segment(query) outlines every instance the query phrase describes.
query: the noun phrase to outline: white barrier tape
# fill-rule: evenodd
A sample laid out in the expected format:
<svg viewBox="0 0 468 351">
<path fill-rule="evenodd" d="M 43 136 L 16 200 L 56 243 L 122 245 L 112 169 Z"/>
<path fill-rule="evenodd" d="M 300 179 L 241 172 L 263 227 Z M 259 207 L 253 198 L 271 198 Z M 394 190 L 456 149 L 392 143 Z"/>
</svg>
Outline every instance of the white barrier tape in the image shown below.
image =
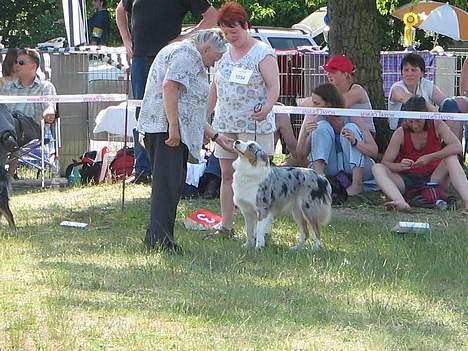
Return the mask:
<svg viewBox="0 0 468 351">
<path fill-rule="evenodd" d="M 89 102 L 121 102 L 127 100 L 127 94 L 77 94 L 75 95 L 53 95 L 31 96 L 20 96 L 0 95 L 0 103 L 8 104 L 9 103 L 66 103 Z"/>
<path fill-rule="evenodd" d="M 142 103 L 142 100 L 135 100 L 132 99 L 128 100 L 128 106 L 131 107 L 141 107 Z"/>
<path fill-rule="evenodd" d="M 334 116 L 362 117 L 367 118 L 371 117 L 376 118 L 392 118 L 415 119 L 449 120 L 458 121 L 468 121 L 468 113 L 451 113 L 429 112 L 396 111 L 380 110 L 349 109 L 333 108 L 296 107 L 293 106 L 273 106 L 273 113 L 283 113 L 287 114 L 291 113 L 309 115 Z"/>
<path fill-rule="evenodd" d="M 116 47 L 98 46 L 94 46 L 90 46 L 70 47 L 63 48 L 47 47 L 36 47 L 36 49 L 40 54 L 44 53 L 45 54 L 61 53 L 62 54 L 100 54 L 104 55 L 109 54 L 126 54 L 126 50 L 125 47 Z M 0 49 L 0 54 L 6 54 L 8 49 L 5 48 Z"/>
<path fill-rule="evenodd" d="M 331 108 L 297 107 L 294 106 L 273 106 L 273 113 L 282 113 L 287 114 L 291 113 L 308 115 L 335 116 L 362 117 L 367 118 L 371 117 L 376 118 L 392 118 L 415 119 L 450 120 L 455 121 L 468 121 L 468 113 L 451 113 L 429 112 L 394 111 L 382 110 L 351 109 Z M 104 102 L 119 102 L 128 101 L 128 106 L 141 107 L 142 100 L 128 100 L 127 94 L 77 94 L 75 95 L 54 95 L 32 96 L 12 96 L 0 95 L 0 103 L 8 104 L 9 103 L 43 103 L 47 102 L 56 103 Z"/>
</svg>

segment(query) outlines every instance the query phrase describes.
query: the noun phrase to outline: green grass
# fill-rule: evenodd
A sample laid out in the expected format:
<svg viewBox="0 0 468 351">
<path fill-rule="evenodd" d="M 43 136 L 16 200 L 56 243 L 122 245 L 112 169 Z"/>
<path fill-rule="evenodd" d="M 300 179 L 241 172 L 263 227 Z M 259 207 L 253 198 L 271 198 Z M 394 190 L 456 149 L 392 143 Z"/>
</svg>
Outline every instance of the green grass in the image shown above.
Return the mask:
<svg viewBox="0 0 468 351">
<path fill-rule="evenodd" d="M 288 249 L 297 239 L 297 229 L 287 217 L 276 220 L 270 245 L 260 252 L 241 248 L 241 241 L 203 240 L 204 232 L 188 231 L 178 221 L 176 238 L 187 251 L 183 256 L 147 251 L 142 244 L 149 212 L 149 187 L 131 186 L 127 188 L 125 214 L 120 208 L 120 185 L 103 185 L 70 189 L 18 194 L 10 201 L 20 229 L 11 233 L 3 223 L 0 233 L 0 350 L 458 350 L 467 349 L 467 247 L 468 220 L 455 212 L 421 212 L 413 216 L 384 212 L 380 206 L 352 203 L 352 208 L 335 208 L 332 222 L 324 229 L 321 252 L 313 254 L 309 246 L 297 253 Z M 433 229 L 429 235 L 394 235 L 389 230 L 398 220 L 429 221 Z M 182 201 L 179 207 L 178 220 L 200 206 L 219 213 L 218 201 Z M 61 220 L 89 222 L 89 228 L 83 230 L 59 227 Z M 242 218 L 237 214 L 236 231 L 242 233 Z"/>
</svg>

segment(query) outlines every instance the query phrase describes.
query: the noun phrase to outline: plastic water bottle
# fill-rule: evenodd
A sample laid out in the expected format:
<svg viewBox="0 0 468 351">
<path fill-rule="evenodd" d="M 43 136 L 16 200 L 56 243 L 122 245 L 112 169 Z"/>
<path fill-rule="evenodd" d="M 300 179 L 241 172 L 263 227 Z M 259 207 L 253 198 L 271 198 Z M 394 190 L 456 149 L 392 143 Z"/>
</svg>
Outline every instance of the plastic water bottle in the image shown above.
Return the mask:
<svg viewBox="0 0 468 351">
<path fill-rule="evenodd" d="M 81 183 L 81 175 L 77 166 L 74 166 L 68 178 L 68 184 L 69 186 L 73 186 L 80 185 Z"/>
<path fill-rule="evenodd" d="M 435 202 L 435 207 L 438 209 L 443 210 L 447 209 L 448 204 L 447 203 L 446 201 L 440 199 Z"/>
</svg>

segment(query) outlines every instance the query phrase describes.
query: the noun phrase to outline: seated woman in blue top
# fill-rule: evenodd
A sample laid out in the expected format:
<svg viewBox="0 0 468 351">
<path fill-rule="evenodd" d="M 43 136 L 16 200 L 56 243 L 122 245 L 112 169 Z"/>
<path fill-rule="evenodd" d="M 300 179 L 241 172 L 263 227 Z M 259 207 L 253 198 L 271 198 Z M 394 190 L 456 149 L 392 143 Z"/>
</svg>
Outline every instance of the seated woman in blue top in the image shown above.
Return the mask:
<svg viewBox="0 0 468 351">
<path fill-rule="evenodd" d="M 348 195 L 355 195 L 363 191 L 363 180 L 372 179 L 372 168 L 374 161 L 367 155 L 377 155 L 378 148 L 365 122 L 360 119 L 353 124 L 348 117 L 307 115 L 302 125 L 298 140 L 296 152 L 299 158 L 304 159 L 310 154 L 311 158 L 310 166 L 320 174 L 336 176 L 341 170 L 351 177 L 351 184 L 347 189 Z M 344 108 L 346 102 L 333 83 L 326 83 L 315 88 L 310 98 L 303 102 L 303 106 L 319 107 Z"/>
</svg>

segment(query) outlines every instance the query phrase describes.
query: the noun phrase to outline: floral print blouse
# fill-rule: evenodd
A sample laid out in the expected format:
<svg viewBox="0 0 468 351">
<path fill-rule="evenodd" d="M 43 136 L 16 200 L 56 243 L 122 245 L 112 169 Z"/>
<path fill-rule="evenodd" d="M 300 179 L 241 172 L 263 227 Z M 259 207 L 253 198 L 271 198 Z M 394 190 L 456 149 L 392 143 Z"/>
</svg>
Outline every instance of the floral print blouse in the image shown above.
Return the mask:
<svg viewBox="0 0 468 351">
<path fill-rule="evenodd" d="M 255 126 L 255 122 L 251 115 L 254 113 L 254 109 L 257 104 L 265 104 L 267 96 L 267 90 L 265 82 L 259 70 L 259 63 L 268 55 L 275 55 L 273 50 L 264 43 L 258 41 L 242 58 L 237 61 L 232 61 L 230 47 L 228 44 L 228 49 L 216 66 L 215 80 L 217 92 L 217 101 L 213 123 L 213 127 L 220 132 L 229 133 L 249 133 L 268 134 L 275 131 L 275 120 L 274 115 L 271 111 L 266 119 L 260 122 Z M 240 72 L 240 78 L 236 79 L 236 72 Z"/>
<path fill-rule="evenodd" d="M 179 116 L 179 126 L 181 138 L 181 142 L 187 146 L 189 153 L 189 159 L 200 160 L 200 152 L 202 145 L 207 112 L 207 101 L 209 90 L 208 74 L 200 53 L 190 39 L 170 44 L 162 49 L 154 60 L 149 73 L 137 126 L 138 131 L 146 133 L 160 133 L 168 131 L 168 124 L 165 112 L 162 89 L 164 80 L 174 81 L 181 84 L 183 88 L 179 90 L 178 108 Z"/>
</svg>

